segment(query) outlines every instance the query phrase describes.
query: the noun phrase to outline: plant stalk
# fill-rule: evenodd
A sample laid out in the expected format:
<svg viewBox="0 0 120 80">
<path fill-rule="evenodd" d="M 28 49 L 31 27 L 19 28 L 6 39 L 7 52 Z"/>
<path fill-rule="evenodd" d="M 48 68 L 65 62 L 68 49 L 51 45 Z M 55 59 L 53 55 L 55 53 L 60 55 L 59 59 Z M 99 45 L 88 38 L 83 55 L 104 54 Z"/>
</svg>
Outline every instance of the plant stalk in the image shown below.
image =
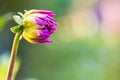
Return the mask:
<svg viewBox="0 0 120 80">
<path fill-rule="evenodd" d="M 17 53 L 20 40 L 20 37 L 22 33 L 22 31 L 20 31 L 16 33 L 14 39 L 13 43 L 12 48 L 10 59 L 9 63 L 8 70 L 6 78 L 6 80 L 11 80 L 12 78 L 14 67 L 15 62 Z"/>
</svg>

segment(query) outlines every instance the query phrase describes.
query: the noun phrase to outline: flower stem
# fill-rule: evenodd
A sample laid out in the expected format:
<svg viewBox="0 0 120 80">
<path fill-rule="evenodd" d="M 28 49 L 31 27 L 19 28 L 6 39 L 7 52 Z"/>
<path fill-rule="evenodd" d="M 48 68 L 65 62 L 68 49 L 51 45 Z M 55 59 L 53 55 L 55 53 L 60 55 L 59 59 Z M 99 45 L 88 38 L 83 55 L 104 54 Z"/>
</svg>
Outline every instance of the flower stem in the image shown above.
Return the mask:
<svg viewBox="0 0 120 80">
<path fill-rule="evenodd" d="M 6 78 L 6 80 L 11 80 L 12 78 L 12 77 L 14 66 L 15 61 L 18 49 L 20 39 L 21 33 L 22 35 L 22 30 L 18 32 L 17 32 L 14 38 L 12 49 L 10 59 L 8 70 Z"/>
</svg>

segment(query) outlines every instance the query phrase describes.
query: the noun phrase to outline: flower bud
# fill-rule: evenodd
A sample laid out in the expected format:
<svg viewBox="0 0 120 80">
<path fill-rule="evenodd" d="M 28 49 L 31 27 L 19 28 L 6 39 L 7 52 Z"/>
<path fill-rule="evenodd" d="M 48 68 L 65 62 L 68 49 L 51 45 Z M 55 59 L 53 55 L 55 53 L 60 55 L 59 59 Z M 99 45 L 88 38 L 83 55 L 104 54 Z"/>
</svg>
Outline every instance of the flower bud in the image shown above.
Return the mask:
<svg viewBox="0 0 120 80">
<path fill-rule="evenodd" d="M 54 17 L 54 13 L 52 11 L 42 10 L 29 10 L 31 11 L 26 11 L 24 15 L 23 16 L 23 24 L 22 22 L 23 28 L 23 36 L 28 42 L 33 43 L 47 43 L 45 42 L 51 43 L 52 41 L 53 40 L 48 39 L 54 32 L 56 30 L 55 26 L 57 26 L 57 24 L 54 20 L 53 15 Z"/>
</svg>

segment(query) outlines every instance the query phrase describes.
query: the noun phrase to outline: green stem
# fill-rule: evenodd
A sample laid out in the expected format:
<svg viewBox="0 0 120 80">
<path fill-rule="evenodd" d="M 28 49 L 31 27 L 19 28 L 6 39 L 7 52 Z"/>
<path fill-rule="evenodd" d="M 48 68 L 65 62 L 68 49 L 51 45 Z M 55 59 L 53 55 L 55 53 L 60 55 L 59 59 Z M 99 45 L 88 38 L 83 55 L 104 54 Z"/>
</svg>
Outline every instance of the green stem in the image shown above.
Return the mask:
<svg viewBox="0 0 120 80">
<path fill-rule="evenodd" d="M 20 37 L 22 33 L 22 31 L 20 31 L 17 33 L 16 34 L 14 38 L 12 49 L 10 59 L 8 70 L 6 78 L 6 80 L 11 80 L 12 78 L 12 77 L 14 66 L 15 61 L 18 49 L 20 38 Z"/>
</svg>

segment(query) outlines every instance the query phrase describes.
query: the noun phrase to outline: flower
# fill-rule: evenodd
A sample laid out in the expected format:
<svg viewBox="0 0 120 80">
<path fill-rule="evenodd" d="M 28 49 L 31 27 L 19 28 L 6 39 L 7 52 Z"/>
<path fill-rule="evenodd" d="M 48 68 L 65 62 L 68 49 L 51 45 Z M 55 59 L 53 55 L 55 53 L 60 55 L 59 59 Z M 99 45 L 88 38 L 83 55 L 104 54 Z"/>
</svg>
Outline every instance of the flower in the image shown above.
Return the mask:
<svg viewBox="0 0 120 80">
<path fill-rule="evenodd" d="M 23 16 L 23 20 L 22 24 L 23 28 L 23 32 L 22 34 L 25 39 L 29 42 L 34 44 L 35 43 L 46 43 L 46 42 L 50 43 L 53 41 L 48 38 L 54 33 L 56 29 L 55 26 L 59 25 L 54 21 L 53 15 L 54 17 L 54 13 L 52 11 L 42 10 L 29 10 L 28 12 L 27 10 Z"/>
</svg>

